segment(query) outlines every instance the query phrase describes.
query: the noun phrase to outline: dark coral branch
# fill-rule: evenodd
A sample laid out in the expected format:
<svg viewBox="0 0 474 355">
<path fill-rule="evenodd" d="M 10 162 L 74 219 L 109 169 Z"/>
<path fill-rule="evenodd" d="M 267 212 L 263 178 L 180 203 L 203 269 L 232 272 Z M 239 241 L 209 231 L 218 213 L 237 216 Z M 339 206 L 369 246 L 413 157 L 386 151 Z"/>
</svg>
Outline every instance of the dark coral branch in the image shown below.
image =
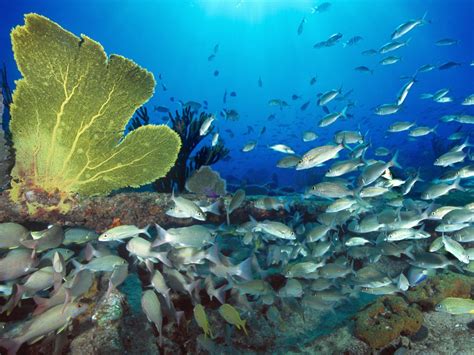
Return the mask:
<svg viewBox="0 0 474 355">
<path fill-rule="evenodd" d="M 196 113 L 188 107 L 183 109 L 181 113 L 177 111 L 173 115 L 169 112 L 169 117 L 172 129 L 176 131 L 180 137 L 182 142 L 182 147 L 175 165 L 165 177 L 155 182 L 154 186 L 157 191 L 168 192 L 172 190 L 174 185 L 180 191 L 184 190 L 186 180 L 194 171 L 204 165 L 211 165 L 228 155 L 229 151 L 224 146 L 222 140 L 215 147 L 205 146 L 201 147 L 196 154 L 192 157 L 191 156 L 196 147 L 209 135 L 213 134 L 213 127 L 204 135 L 200 135 L 200 128 L 204 121 L 211 115 L 201 112 L 198 117 Z"/>
<path fill-rule="evenodd" d="M 146 125 L 150 124 L 150 117 L 148 113 L 147 109 L 145 106 L 141 106 L 136 112 L 136 116 L 133 117 L 129 123 L 128 128 L 130 131 Z"/>
<path fill-rule="evenodd" d="M 0 67 L 0 92 L 3 96 L 3 102 L 4 108 L 3 117 L 0 117 L 0 122 L 2 122 L 3 129 L 5 134 L 5 139 L 10 143 L 11 139 L 10 132 L 8 127 L 10 119 L 10 107 L 13 101 L 12 96 L 12 91 L 8 83 L 7 71 L 4 63 L 1 69 Z"/>
</svg>

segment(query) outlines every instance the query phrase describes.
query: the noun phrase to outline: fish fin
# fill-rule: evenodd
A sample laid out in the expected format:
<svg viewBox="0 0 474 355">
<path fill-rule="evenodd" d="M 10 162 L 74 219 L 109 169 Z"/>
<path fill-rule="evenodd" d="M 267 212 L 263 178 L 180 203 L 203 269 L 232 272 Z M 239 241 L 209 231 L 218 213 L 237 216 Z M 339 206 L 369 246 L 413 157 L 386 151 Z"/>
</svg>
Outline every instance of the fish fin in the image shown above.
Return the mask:
<svg viewBox="0 0 474 355">
<path fill-rule="evenodd" d="M 215 290 L 215 291 L 212 296 L 213 296 L 222 304 L 226 303 L 225 302 L 225 294 L 228 288 L 228 286 L 229 285 L 225 284 L 224 285 Z"/>
<path fill-rule="evenodd" d="M 34 249 L 34 250 L 38 247 L 39 243 L 39 239 L 23 239 L 25 240 L 20 240 L 20 243 L 25 247 L 29 249 Z"/>
<path fill-rule="evenodd" d="M 141 233 L 147 235 L 150 239 L 151 237 L 151 236 L 148 231 L 148 230 L 151 226 L 151 224 L 147 224 L 141 231 Z"/>
<path fill-rule="evenodd" d="M 229 227 L 230 223 L 230 216 L 228 208 L 229 206 L 230 205 L 226 204 L 226 218 L 227 224 Z"/>
<path fill-rule="evenodd" d="M 390 163 L 390 166 L 392 166 L 396 167 L 400 169 L 402 168 L 398 162 L 397 162 L 399 151 L 397 150 L 392 158 L 389 163 Z"/>
<path fill-rule="evenodd" d="M 457 177 L 452 186 L 453 186 L 453 188 L 461 191 L 465 191 L 465 188 L 460 185 L 460 182 L 461 178 L 459 177 Z"/>
<path fill-rule="evenodd" d="M 214 245 L 206 250 L 206 254 L 205 258 L 215 264 L 219 264 L 221 261 L 219 254 L 218 244 L 216 242 Z"/>
<path fill-rule="evenodd" d="M 78 274 L 77 273 L 85 268 L 85 265 L 84 265 L 80 263 L 75 259 L 73 258 L 71 261 L 74 267 L 74 274 Z"/>
<path fill-rule="evenodd" d="M 37 306 L 33 312 L 33 316 L 36 315 L 43 313 L 48 307 L 48 300 L 50 299 L 45 298 L 37 297 L 39 296 L 34 296 L 33 299 Z"/>
<path fill-rule="evenodd" d="M 172 263 L 171 262 L 167 257 L 168 252 L 153 252 L 153 254 L 152 255 L 162 263 L 169 267 L 172 267 Z"/>
<path fill-rule="evenodd" d="M 56 334 L 60 334 L 61 333 L 68 327 L 69 323 L 69 322 L 69 321 L 65 323 L 67 324 L 65 324 L 56 331 Z"/>
<path fill-rule="evenodd" d="M 403 252 L 403 254 L 404 254 L 410 258 L 411 260 L 415 260 L 415 256 L 413 255 L 412 250 L 414 247 L 414 245 L 413 244 L 409 246 L 406 251 Z"/>
<path fill-rule="evenodd" d="M 242 320 L 242 321 L 241 325 L 244 332 L 248 337 L 248 333 L 246 327 L 246 320 Z"/>
<path fill-rule="evenodd" d="M 165 300 L 166 304 L 166 305 L 170 310 L 174 309 L 171 301 L 170 294 L 170 288 L 169 288 L 161 294 Z"/>
<path fill-rule="evenodd" d="M 247 280 L 251 280 L 253 279 L 252 270 L 252 257 L 250 257 L 239 264 L 238 263 L 237 271 L 237 275 L 242 278 Z"/>
<path fill-rule="evenodd" d="M 345 118 L 347 118 L 347 112 L 348 106 L 347 104 L 341 112 L 341 116 Z"/>
<path fill-rule="evenodd" d="M 185 315 L 184 311 L 177 311 L 175 312 L 176 322 L 178 325 L 179 326 L 183 320 L 184 318 L 185 320 Z"/>
<path fill-rule="evenodd" d="M 157 224 L 155 222 L 155 227 L 157 231 L 157 235 L 156 239 L 152 242 L 151 247 L 152 248 L 154 248 L 166 243 L 170 242 L 167 240 L 169 235 L 167 231 L 163 228 Z"/>
<path fill-rule="evenodd" d="M 85 248 L 84 251 L 84 256 L 86 260 L 87 261 L 89 262 L 94 257 L 95 251 L 95 250 L 91 243 L 87 243 Z"/>
<path fill-rule="evenodd" d="M 191 297 L 193 292 L 200 283 L 201 281 L 201 279 L 198 279 L 186 285 L 184 285 L 184 287 Z"/>
<path fill-rule="evenodd" d="M 115 286 L 113 284 L 111 280 L 109 280 L 108 285 L 107 291 L 106 291 L 105 295 L 105 299 L 108 299 L 111 293 L 115 288 Z"/>
<path fill-rule="evenodd" d="M 210 205 L 206 207 L 205 208 L 205 212 L 211 213 L 215 215 L 220 215 L 220 211 L 219 209 L 220 205 L 220 201 L 218 200 L 216 201 Z"/>
<path fill-rule="evenodd" d="M 426 11 L 423 15 L 421 19 L 420 20 L 420 24 L 422 25 L 427 24 L 431 24 L 431 20 L 426 20 L 426 17 L 428 12 Z"/>
<path fill-rule="evenodd" d="M 150 273 L 153 273 L 154 271 L 154 266 L 153 262 L 152 262 L 148 259 L 146 259 L 145 262 L 145 264 Z"/>
<path fill-rule="evenodd" d="M 64 313 L 65 309 L 68 304 L 68 303 L 72 302 L 72 293 L 71 289 L 67 288 L 65 288 L 65 299 L 61 313 Z"/>
<path fill-rule="evenodd" d="M 256 225 L 258 223 L 252 215 L 249 215 L 249 218 L 251 223 Z"/>
<path fill-rule="evenodd" d="M 7 354 L 9 355 L 13 355 L 17 354 L 20 347 L 21 347 L 22 343 L 14 339 L 10 339 L 4 338 L 5 339 L 0 339 L 0 347 L 1 347 L 7 350 Z"/>
<path fill-rule="evenodd" d="M 54 272 L 53 275 L 53 288 L 54 292 L 58 292 L 57 291 L 60 287 L 62 284 L 63 279 L 63 275 L 60 273 Z"/>
<path fill-rule="evenodd" d="M 26 288 L 22 285 L 18 284 L 14 284 L 12 290 L 12 294 L 10 298 L 6 304 L 2 307 L 0 309 L 0 313 L 2 313 L 6 312 L 7 316 L 9 316 L 13 310 L 18 304 L 21 300 L 23 295 L 26 291 Z"/>
</svg>

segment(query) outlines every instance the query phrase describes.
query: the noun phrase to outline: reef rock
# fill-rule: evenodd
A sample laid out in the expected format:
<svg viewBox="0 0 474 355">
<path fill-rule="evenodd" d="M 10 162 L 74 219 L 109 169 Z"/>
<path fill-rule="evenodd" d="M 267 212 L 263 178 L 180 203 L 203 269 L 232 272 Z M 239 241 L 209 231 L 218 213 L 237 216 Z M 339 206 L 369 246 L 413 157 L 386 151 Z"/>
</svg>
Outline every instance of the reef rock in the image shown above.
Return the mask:
<svg viewBox="0 0 474 355">
<path fill-rule="evenodd" d="M 385 347 L 392 341 L 400 336 L 401 334 L 406 335 L 414 334 L 419 330 L 423 323 L 423 315 L 416 305 L 409 305 L 402 297 L 396 296 L 380 297 L 377 301 L 361 311 L 355 317 L 355 327 L 354 332 L 357 337 L 367 343 L 373 348 L 378 349 Z"/>
</svg>

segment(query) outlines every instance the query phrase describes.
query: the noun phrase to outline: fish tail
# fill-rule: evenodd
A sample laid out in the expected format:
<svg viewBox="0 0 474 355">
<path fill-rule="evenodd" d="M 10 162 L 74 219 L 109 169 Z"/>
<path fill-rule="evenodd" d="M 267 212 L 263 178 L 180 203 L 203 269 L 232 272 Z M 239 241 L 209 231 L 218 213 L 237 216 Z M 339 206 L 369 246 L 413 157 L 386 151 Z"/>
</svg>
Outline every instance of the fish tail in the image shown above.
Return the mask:
<svg viewBox="0 0 474 355">
<path fill-rule="evenodd" d="M 230 223 L 230 218 L 229 211 L 226 207 L 226 218 L 227 224 L 229 227 Z"/>
<path fill-rule="evenodd" d="M 159 246 L 168 242 L 168 235 L 169 235 L 167 231 L 157 224 L 155 222 L 155 227 L 157 231 L 157 235 L 156 239 L 152 242 L 151 247 L 152 248 L 158 247 Z"/>
<path fill-rule="evenodd" d="M 415 256 L 413 255 L 412 250 L 414 247 L 413 243 L 412 245 L 411 245 L 402 253 L 404 254 L 410 258 L 411 260 L 415 260 Z"/>
<path fill-rule="evenodd" d="M 461 178 L 459 177 L 457 177 L 453 184 L 453 188 L 461 191 L 465 191 L 465 188 L 460 185 L 460 182 Z"/>
<path fill-rule="evenodd" d="M 142 229 L 141 233 L 145 234 L 146 235 L 150 238 L 151 238 L 151 236 L 148 231 L 148 230 L 151 226 L 151 224 L 148 224 Z"/>
<path fill-rule="evenodd" d="M 171 261 L 167 258 L 167 253 L 169 252 L 153 252 L 152 255 L 154 257 L 160 261 L 160 262 L 169 267 L 172 267 L 172 265 Z"/>
<path fill-rule="evenodd" d="M 191 297 L 193 292 L 200 283 L 201 281 L 201 279 L 199 279 L 184 286 L 184 287 Z"/>
<path fill-rule="evenodd" d="M 420 24 L 430 24 L 431 22 L 430 20 L 426 20 L 426 17 L 428 13 L 427 10 L 423 15 L 420 21 Z"/>
<path fill-rule="evenodd" d="M 37 306 L 33 312 L 33 316 L 38 315 L 44 312 L 48 307 L 48 299 L 39 297 L 38 296 L 34 296 L 33 299 Z"/>
<path fill-rule="evenodd" d="M 219 252 L 217 243 L 215 243 L 212 247 L 206 250 L 206 259 L 214 263 L 215 264 L 217 264 L 221 262 L 219 255 Z"/>
<path fill-rule="evenodd" d="M 7 303 L 2 307 L 0 307 L 0 314 L 6 312 L 7 316 L 9 316 L 13 310 L 15 308 L 22 298 L 23 294 L 26 292 L 26 288 L 22 285 L 18 284 L 15 284 L 12 289 L 13 291 L 11 296 Z"/>
<path fill-rule="evenodd" d="M 80 263 L 75 259 L 71 259 L 71 261 L 75 269 L 74 272 L 76 274 L 80 271 L 84 269 L 84 265 Z"/>
<path fill-rule="evenodd" d="M 224 285 L 215 290 L 215 291 L 212 296 L 216 298 L 221 304 L 224 304 L 225 302 L 225 294 L 228 288 L 228 286 L 229 285 L 225 284 Z"/>
<path fill-rule="evenodd" d="M 216 215 L 220 215 L 220 208 L 219 210 L 220 205 L 220 201 L 218 199 L 217 201 L 213 203 L 209 206 L 206 208 L 206 212 L 212 213 L 212 214 Z"/>
<path fill-rule="evenodd" d="M 86 246 L 84 250 L 84 254 L 86 261 L 90 261 L 93 257 L 96 251 L 95 250 L 91 243 L 89 241 Z"/>
<path fill-rule="evenodd" d="M 242 263 L 238 264 L 237 271 L 237 275 L 242 278 L 248 280 L 252 280 L 252 257 L 250 257 L 245 260 Z"/>
<path fill-rule="evenodd" d="M 15 339 L 11 339 L 3 338 L 5 339 L 0 339 L 0 347 L 1 347 L 7 350 L 7 354 L 9 355 L 13 355 L 17 354 L 19 349 L 22 344 L 23 343 Z"/>
<path fill-rule="evenodd" d="M 248 337 L 248 333 L 246 327 L 246 320 L 243 320 L 241 325 L 244 332 Z"/>
<path fill-rule="evenodd" d="M 347 113 L 346 113 L 349 106 L 347 104 L 342 111 L 341 114 L 342 117 L 347 118 Z"/>
<path fill-rule="evenodd" d="M 396 167 L 400 169 L 402 168 L 398 162 L 397 162 L 399 151 L 397 150 L 392 158 L 390 162 L 390 166 L 392 166 Z"/>
</svg>

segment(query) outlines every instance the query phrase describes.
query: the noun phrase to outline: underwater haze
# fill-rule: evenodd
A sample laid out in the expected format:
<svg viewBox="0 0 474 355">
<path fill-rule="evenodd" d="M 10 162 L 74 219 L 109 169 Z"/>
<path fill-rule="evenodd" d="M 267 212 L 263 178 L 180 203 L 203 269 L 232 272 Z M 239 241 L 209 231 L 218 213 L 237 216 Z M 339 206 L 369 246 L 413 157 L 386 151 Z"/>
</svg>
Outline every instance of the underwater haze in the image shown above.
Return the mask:
<svg viewBox="0 0 474 355">
<path fill-rule="evenodd" d="M 473 354 L 474 317 L 474 0 L 0 0 L 0 189 L 0 353 L 8 354 L 411 354 Z"/>
<path fill-rule="evenodd" d="M 158 83 L 153 97 L 146 106 L 164 106 L 173 111 L 181 108 L 179 101 L 209 102 L 207 111 L 217 116 L 215 124 L 231 153 L 231 160 L 217 163 L 214 167 L 225 176 L 230 175 L 258 184 L 270 182 L 272 174 L 278 175 L 280 184 L 292 186 L 300 190 L 311 181 L 304 172 L 285 171 L 274 167 L 282 155 L 266 147 L 280 143 L 290 146 L 299 156 L 312 147 L 301 140 L 303 131 L 310 130 L 318 134 L 318 143 L 328 143 L 337 130 L 358 130 L 363 134 L 369 133 L 371 144 L 385 146 L 393 152 L 403 146 L 400 158 L 404 165 L 415 166 L 421 162 L 411 154 L 421 155 L 426 162 L 433 159 L 432 140 L 443 140 L 459 127 L 454 124 L 440 126 L 434 137 L 411 141 L 405 136 L 386 135 L 386 129 L 395 120 L 415 121 L 418 125 L 435 126 L 445 113 L 472 112 L 469 107 L 459 107 L 459 103 L 471 93 L 474 77 L 473 66 L 474 36 L 471 29 L 474 4 L 469 0 L 441 1 L 334 1 L 328 11 L 312 13 L 315 1 L 216 0 L 202 1 L 139 1 L 46 1 L 42 2 L 16 1 L 2 4 L 0 49 L 12 81 L 19 77 L 11 52 L 9 29 L 21 23 L 24 13 L 35 12 L 47 16 L 77 35 L 83 33 L 101 43 L 108 54 L 116 53 L 132 59 L 161 78 L 166 90 Z M 348 98 L 353 105 L 348 110 L 349 118 L 339 120 L 329 127 L 319 128 L 317 123 L 326 114 L 316 104 L 317 94 L 339 88 L 345 93 L 354 90 Z M 439 65 L 450 60 L 462 64 L 451 69 L 420 73 L 402 109 L 396 114 L 384 117 L 374 115 L 373 108 L 381 104 L 391 102 L 408 79 L 400 78 L 415 75 L 418 68 L 426 64 Z M 379 48 L 390 40 L 390 35 L 397 26 L 407 20 L 421 18 L 425 12 L 429 22 L 405 35 L 408 45 L 385 55 L 363 56 L 362 51 Z M 420 94 L 433 92 L 448 87 L 455 101 L 448 103 L 438 103 L 419 99 Z M 333 47 L 314 49 L 313 44 L 325 40 L 335 32 L 344 35 Z M 235 109 L 240 115 L 239 122 L 228 122 L 218 114 L 224 109 Z M 390 54 L 401 58 L 398 63 L 382 66 L 379 61 Z M 246 143 L 257 139 L 257 148 L 249 153 L 239 152 Z M 436 46 L 434 42 L 444 38 L 454 38 L 458 43 L 448 46 Z M 289 106 L 282 109 L 268 104 L 271 99 L 285 100 Z M 341 111 L 347 103 L 337 102 L 330 105 L 331 111 Z M 362 40 L 352 46 L 343 46 L 353 36 L 361 36 Z M 353 70 L 360 65 L 373 69 L 373 74 Z M 159 113 L 151 113 L 154 123 L 163 122 Z M 215 45 L 220 45 L 214 60 L 208 61 Z M 307 19 L 299 36 L 297 30 L 303 18 Z M 308 100 L 310 105 L 304 112 L 299 108 Z M 430 163 L 423 166 L 433 175 Z M 310 85 L 311 78 L 316 78 L 316 84 Z M 228 94 L 225 104 L 223 98 L 226 90 Z M 264 126 L 267 132 L 258 136 Z M 292 95 L 298 95 L 298 100 L 291 100 Z M 262 87 L 257 84 L 261 77 Z"/>
</svg>

